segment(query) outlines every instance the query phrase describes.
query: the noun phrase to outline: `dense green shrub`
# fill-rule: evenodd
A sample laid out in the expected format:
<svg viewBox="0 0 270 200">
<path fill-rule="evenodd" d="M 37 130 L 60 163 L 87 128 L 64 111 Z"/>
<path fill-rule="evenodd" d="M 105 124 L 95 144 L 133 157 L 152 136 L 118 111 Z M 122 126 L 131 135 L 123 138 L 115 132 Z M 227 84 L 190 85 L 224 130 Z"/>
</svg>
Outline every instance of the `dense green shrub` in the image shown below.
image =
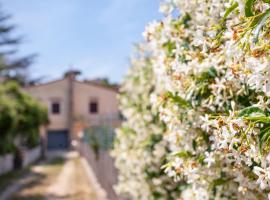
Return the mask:
<svg viewBox="0 0 270 200">
<path fill-rule="evenodd" d="M 0 138 L 1 136 L 0 143 L 0 154 L 2 154 L 10 151 L 13 149 L 12 140 L 15 127 L 17 123 L 16 118 L 16 116 L 15 101 L 9 98 L 5 93 L 3 86 L 0 86 Z"/>
<path fill-rule="evenodd" d="M 0 145 L 0 154 L 3 154 L 12 151 L 14 147 L 14 138 L 18 136 L 21 140 L 22 144 L 30 148 L 31 148 L 37 145 L 39 141 L 39 127 L 43 124 L 48 122 L 47 112 L 46 108 L 42 106 L 35 100 L 24 92 L 16 83 L 12 82 L 8 82 L 0 85 L 0 138 L 1 136 Z"/>
</svg>

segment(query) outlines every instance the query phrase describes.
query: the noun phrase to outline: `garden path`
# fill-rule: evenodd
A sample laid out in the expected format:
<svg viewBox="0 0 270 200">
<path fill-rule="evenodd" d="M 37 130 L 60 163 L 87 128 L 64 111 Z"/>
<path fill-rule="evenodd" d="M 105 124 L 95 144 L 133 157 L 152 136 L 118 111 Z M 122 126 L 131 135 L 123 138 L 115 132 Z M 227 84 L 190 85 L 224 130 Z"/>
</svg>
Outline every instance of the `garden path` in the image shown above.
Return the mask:
<svg viewBox="0 0 270 200">
<path fill-rule="evenodd" d="M 4 200 L 33 200 L 31 199 L 40 200 L 101 200 L 105 199 L 101 189 L 92 174 L 89 175 L 89 168 L 84 164 L 83 159 L 77 153 L 73 152 L 72 153 L 64 154 L 60 157 L 55 158 L 51 158 L 49 162 L 33 166 L 30 170 L 30 173 L 19 180 L 15 184 L 11 186 L 7 190 L 10 194 L 7 193 Z"/>
</svg>

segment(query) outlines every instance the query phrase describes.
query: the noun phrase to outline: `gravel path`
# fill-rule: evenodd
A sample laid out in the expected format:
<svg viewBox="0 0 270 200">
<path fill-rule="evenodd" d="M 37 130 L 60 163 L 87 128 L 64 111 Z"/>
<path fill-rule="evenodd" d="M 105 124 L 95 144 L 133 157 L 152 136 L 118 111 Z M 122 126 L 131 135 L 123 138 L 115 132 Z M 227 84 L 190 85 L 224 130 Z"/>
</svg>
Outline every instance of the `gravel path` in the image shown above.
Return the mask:
<svg viewBox="0 0 270 200">
<path fill-rule="evenodd" d="M 68 160 L 63 167 L 62 171 L 58 177 L 55 183 L 54 183 L 48 188 L 47 192 L 48 200 L 56 200 L 60 199 L 75 200 L 97 200 L 96 194 L 95 193 L 92 188 L 89 187 L 90 185 L 89 181 L 86 174 L 85 170 L 81 164 L 80 158 L 75 154 L 71 154 Z"/>
<path fill-rule="evenodd" d="M 84 163 L 82 158 L 79 157 L 78 154 L 73 152 L 64 155 L 65 159 L 59 159 L 46 164 L 37 165 L 31 168 L 31 173 L 27 176 L 20 180 L 10 188 L 18 191 L 13 191 L 11 197 L 5 199 L 12 200 L 106 200 L 104 193 L 95 179 L 90 173 L 89 177 L 89 171 L 92 168 L 87 168 Z"/>
</svg>

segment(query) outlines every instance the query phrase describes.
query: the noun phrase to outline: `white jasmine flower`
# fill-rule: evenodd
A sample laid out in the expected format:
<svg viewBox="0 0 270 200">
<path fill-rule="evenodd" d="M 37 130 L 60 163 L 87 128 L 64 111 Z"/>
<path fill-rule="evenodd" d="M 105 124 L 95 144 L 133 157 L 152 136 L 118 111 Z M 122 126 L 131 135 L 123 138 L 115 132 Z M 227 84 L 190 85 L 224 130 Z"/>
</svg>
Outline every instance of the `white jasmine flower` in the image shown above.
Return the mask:
<svg viewBox="0 0 270 200">
<path fill-rule="evenodd" d="M 214 155 L 213 152 L 208 153 L 210 152 L 205 152 L 205 157 L 204 162 L 207 163 L 208 168 L 211 166 L 213 166 L 211 165 L 215 163 Z"/>
</svg>

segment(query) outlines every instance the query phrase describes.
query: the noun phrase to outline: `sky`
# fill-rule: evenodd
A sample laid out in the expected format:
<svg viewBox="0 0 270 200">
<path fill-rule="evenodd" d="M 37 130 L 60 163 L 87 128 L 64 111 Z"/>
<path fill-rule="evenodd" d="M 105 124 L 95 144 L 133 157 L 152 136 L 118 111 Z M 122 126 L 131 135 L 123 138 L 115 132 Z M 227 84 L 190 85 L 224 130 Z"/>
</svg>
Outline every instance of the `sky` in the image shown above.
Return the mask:
<svg viewBox="0 0 270 200">
<path fill-rule="evenodd" d="M 146 25 L 153 20 L 161 18 L 161 14 L 158 12 L 159 0 L 45 0 L 1 0 L 4 11 L 12 15 L 11 23 L 17 25 L 16 34 L 23 36 L 23 43 L 19 48 L 19 54 L 24 55 L 36 53 L 38 56 L 29 71 L 32 78 L 44 77 L 47 81 L 62 77 L 63 73 L 70 69 L 77 69 L 82 72 L 83 78 L 87 78 L 91 79 L 101 77 L 107 77 L 113 82 L 120 82 L 127 71 L 129 67 L 129 58 L 132 52 L 134 44 L 143 40 L 142 33 Z"/>
</svg>

